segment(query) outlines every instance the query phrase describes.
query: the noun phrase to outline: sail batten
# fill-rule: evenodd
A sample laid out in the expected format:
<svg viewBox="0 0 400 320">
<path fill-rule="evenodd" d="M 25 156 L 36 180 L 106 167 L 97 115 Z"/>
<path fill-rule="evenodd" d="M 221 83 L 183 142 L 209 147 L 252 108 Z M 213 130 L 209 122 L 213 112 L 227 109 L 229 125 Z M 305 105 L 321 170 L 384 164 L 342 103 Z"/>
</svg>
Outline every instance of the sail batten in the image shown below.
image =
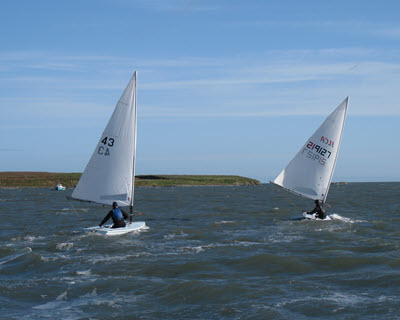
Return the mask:
<svg viewBox="0 0 400 320">
<path fill-rule="evenodd" d="M 342 136 L 348 103 L 348 96 L 325 120 L 321 125 L 307 141 L 285 168 L 278 176 L 273 183 L 280 186 L 285 189 L 308 198 L 325 202 L 328 194 L 335 167 Z"/>
<path fill-rule="evenodd" d="M 105 129 L 71 197 L 75 199 L 79 200 L 104 204 L 111 204 L 116 200 L 120 206 L 126 206 L 131 205 L 134 189 L 134 173 L 136 149 L 136 116 L 137 118 L 136 103 L 136 71 L 130 80 L 117 104 Z"/>
</svg>

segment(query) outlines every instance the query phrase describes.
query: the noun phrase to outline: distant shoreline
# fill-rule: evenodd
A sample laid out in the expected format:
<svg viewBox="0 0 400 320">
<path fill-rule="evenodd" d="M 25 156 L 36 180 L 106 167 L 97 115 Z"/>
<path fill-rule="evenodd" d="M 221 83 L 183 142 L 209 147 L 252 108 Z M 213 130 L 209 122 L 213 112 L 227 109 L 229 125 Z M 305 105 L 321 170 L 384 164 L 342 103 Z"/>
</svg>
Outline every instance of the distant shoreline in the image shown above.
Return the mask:
<svg viewBox="0 0 400 320">
<path fill-rule="evenodd" d="M 161 187 L 184 186 L 225 186 L 260 185 L 261 183 L 257 180 L 245 177 L 230 175 L 139 175 L 135 177 L 135 187 Z M 80 179 L 82 173 L 61 173 L 39 172 L 0 172 L 0 188 L 54 188 L 59 181 L 64 186 L 68 188 L 74 188 Z"/>
</svg>

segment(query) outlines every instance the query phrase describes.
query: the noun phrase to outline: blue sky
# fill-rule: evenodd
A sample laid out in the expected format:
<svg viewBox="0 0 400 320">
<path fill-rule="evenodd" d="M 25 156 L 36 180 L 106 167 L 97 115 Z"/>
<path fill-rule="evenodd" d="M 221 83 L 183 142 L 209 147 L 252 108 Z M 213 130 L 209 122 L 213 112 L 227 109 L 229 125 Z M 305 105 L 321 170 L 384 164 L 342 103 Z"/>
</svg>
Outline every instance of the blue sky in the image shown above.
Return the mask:
<svg viewBox="0 0 400 320">
<path fill-rule="evenodd" d="M 341 103 L 346 96 L 350 96 L 348 113 L 334 181 L 400 181 L 399 121 L 400 117 L 400 1 L 277 1 L 113 0 L 81 1 L 2 1 L 0 5 L 0 122 L 1 152 L 0 171 L 82 172 L 116 104 L 134 70 L 138 70 L 138 129 L 137 174 L 234 174 L 252 177 L 264 182 L 275 178 L 329 113 Z"/>
</svg>

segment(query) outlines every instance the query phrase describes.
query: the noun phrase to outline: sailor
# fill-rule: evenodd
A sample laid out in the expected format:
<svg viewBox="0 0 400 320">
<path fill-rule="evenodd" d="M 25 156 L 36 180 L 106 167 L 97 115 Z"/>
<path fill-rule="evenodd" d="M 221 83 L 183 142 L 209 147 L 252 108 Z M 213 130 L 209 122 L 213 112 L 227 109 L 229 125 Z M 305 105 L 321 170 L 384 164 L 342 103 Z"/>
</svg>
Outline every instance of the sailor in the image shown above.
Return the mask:
<svg viewBox="0 0 400 320">
<path fill-rule="evenodd" d="M 105 223 L 109 220 L 108 219 L 112 218 L 114 224 L 113 224 L 112 228 L 116 228 L 125 227 L 126 225 L 124 219 L 128 219 L 128 214 L 119 208 L 117 203 L 113 201 L 112 207 L 113 205 L 113 209 L 109 211 L 105 218 L 102 221 L 99 225 L 100 227 Z"/>
<path fill-rule="evenodd" d="M 327 218 L 326 217 L 326 210 L 323 204 L 319 200 L 315 200 L 316 207 L 312 210 L 313 211 L 307 212 L 307 214 L 311 214 L 315 213 L 316 218 L 323 219 Z"/>
</svg>

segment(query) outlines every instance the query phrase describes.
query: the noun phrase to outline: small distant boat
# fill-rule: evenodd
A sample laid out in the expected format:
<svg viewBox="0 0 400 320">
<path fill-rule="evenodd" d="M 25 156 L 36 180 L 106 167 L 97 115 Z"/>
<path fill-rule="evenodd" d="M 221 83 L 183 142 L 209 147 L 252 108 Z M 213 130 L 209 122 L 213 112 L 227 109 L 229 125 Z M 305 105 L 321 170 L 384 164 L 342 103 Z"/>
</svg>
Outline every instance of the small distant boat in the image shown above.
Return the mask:
<svg viewBox="0 0 400 320">
<path fill-rule="evenodd" d="M 64 186 L 59 182 L 58 182 L 55 188 L 55 189 L 59 191 L 63 191 L 66 190 L 66 187 Z"/>
<path fill-rule="evenodd" d="M 308 140 L 293 159 L 289 163 L 286 167 L 272 183 L 295 194 L 311 199 L 320 201 L 324 204 L 326 201 L 336 163 L 337 158 L 342 136 L 349 97 L 347 97 L 326 119 L 313 135 Z M 315 214 L 311 217 L 305 213 L 304 216 L 308 219 L 315 219 Z M 325 220 L 330 220 L 328 216 Z"/>
<path fill-rule="evenodd" d="M 135 71 L 132 77 L 118 102 L 110 119 L 79 181 L 70 198 L 77 200 L 96 203 L 106 205 L 111 205 L 116 201 L 120 207 L 125 206 L 130 206 L 130 221 L 125 227 L 115 228 L 109 228 L 112 226 L 86 228 L 90 231 L 111 235 L 113 234 L 118 235 L 146 228 L 145 222 L 132 222 L 132 216 L 134 197 L 134 187 L 136 152 L 137 116 L 136 89 L 137 74 Z"/>
</svg>

